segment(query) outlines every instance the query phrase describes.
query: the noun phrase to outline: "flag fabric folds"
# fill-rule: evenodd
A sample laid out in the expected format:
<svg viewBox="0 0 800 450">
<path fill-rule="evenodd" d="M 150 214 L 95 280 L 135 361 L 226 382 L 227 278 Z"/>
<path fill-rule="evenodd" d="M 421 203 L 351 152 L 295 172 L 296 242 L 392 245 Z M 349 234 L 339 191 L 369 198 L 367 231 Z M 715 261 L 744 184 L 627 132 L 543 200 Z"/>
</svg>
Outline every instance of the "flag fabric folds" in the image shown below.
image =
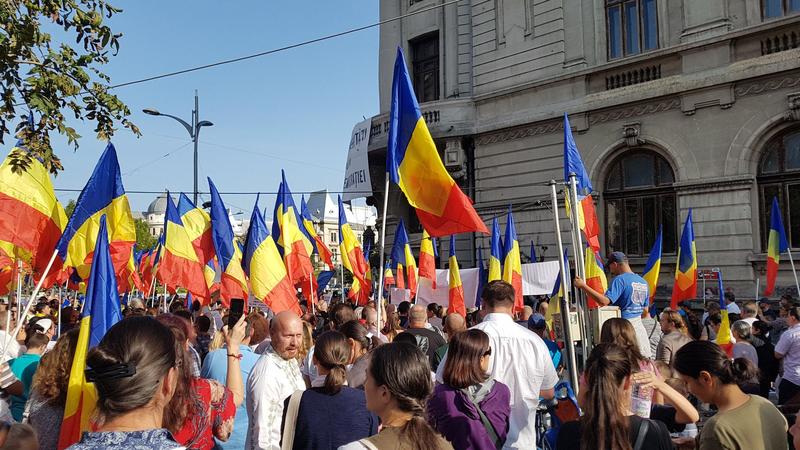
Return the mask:
<svg viewBox="0 0 800 450">
<path fill-rule="evenodd" d="M 177 207 L 181 221 L 197 254 L 199 261 L 204 264 L 211 260 L 215 255 L 212 237 L 211 223 L 209 214 L 204 210 L 194 205 L 190 199 L 183 193 L 181 193 L 179 199 Z"/>
<path fill-rule="evenodd" d="M 435 237 L 464 232 L 476 232 L 489 233 L 485 225 L 473 207 L 471 201 L 461 190 L 446 170 L 420 110 L 408 71 L 404 59 L 402 49 L 398 47 L 394 69 L 387 156 L 387 172 L 391 180 L 401 188 L 411 206 L 415 207 L 420 221 L 429 234 Z"/>
<path fill-rule="evenodd" d="M 499 224 L 496 216 L 492 223 L 492 230 L 490 248 L 490 253 L 488 265 L 488 281 L 500 280 L 502 276 L 501 263 L 503 248 L 501 241 Z"/>
<path fill-rule="evenodd" d="M 220 297 L 227 308 L 231 298 L 248 298 L 248 290 L 246 277 L 241 265 L 242 253 L 239 245 L 234 236 L 227 210 L 213 182 L 208 178 L 211 197 L 211 211 L 210 215 L 212 226 L 212 240 L 219 265 L 222 273 L 221 278 Z"/>
<path fill-rule="evenodd" d="M 161 259 L 161 278 L 169 288 L 174 289 L 180 287 L 184 288 L 203 304 L 208 304 L 210 300 L 210 295 L 204 272 L 205 263 L 199 259 L 196 249 L 190 236 L 183 224 L 177 208 L 173 202 L 172 198 L 167 192 L 164 234 L 164 253 Z"/>
<path fill-rule="evenodd" d="M 301 198 L 301 218 L 304 232 L 309 238 L 314 247 L 314 251 L 319 255 L 320 259 L 332 269 L 334 266 L 332 260 L 332 251 L 327 246 L 321 236 L 318 235 L 314 226 L 313 219 L 308 208 L 303 195 Z"/>
<path fill-rule="evenodd" d="M 358 280 L 361 285 L 366 285 L 365 275 L 367 270 L 367 264 L 361 247 L 355 234 L 347 221 L 344 207 L 340 196 L 338 197 L 339 215 L 339 230 L 340 252 L 343 266 L 352 273 L 355 280 Z"/>
<path fill-rule="evenodd" d="M 427 232 L 428 231 L 423 230 L 422 238 L 420 246 L 419 266 L 418 271 L 419 278 L 425 278 L 430 280 L 432 284 L 432 289 L 436 289 L 436 284 L 435 249 L 433 240 Z"/>
<path fill-rule="evenodd" d="M 69 377 L 65 408 L 58 443 L 58 449 L 64 449 L 79 441 L 82 432 L 88 430 L 90 417 L 95 407 L 97 395 L 93 384 L 86 381 L 84 373 L 88 351 L 98 344 L 109 328 L 121 319 L 120 305 L 117 290 L 114 268 L 112 263 L 105 214 L 98 218 L 98 233 L 95 239 L 96 245 L 93 251 L 93 257 L 79 331 L 78 339 Z"/>
<path fill-rule="evenodd" d="M 464 298 L 464 292 L 455 251 L 455 235 L 450 235 L 450 242 L 449 267 L 449 301 L 447 310 L 447 314 L 456 313 L 466 318 L 466 310 Z"/>
<path fill-rule="evenodd" d="M 109 143 L 102 154 L 90 177 L 78 198 L 73 212 L 56 247 L 64 266 L 76 268 L 80 278 L 87 279 L 89 275 L 93 252 L 95 248 L 99 227 L 100 217 L 105 214 L 107 218 L 107 226 L 109 234 L 109 249 L 116 274 L 119 276 L 130 262 L 130 257 L 136 238 L 134 223 L 129 204 L 122 182 L 116 151 L 113 144 Z"/>
<path fill-rule="evenodd" d="M 401 218 L 395 232 L 395 237 L 392 252 L 392 260 L 397 263 L 397 277 L 398 288 L 408 288 L 410 291 L 410 296 L 413 300 L 417 290 L 417 274 L 416 265 L 410 245 L 410 243 L 404 222 Z M 402 272 L 404 266 L 406 279 L 402 279 Z"/>
<path fill-rule="evenodd" d="M 731 336 L 730 321 L 725 300 L 725 294 L 723 286 L 723 282 L 722 271 L 718 272 L 717 273 L 721 320 L 720 327 L 717 334 L 716 343 L 730 356 L 732 355 L 733 347 L 731 340 Z"/>
<path fill-rule="evenodd" d="M 279 188 L 274 210 L 273 223 L 273 238 L 281 252 L 286 269 L 292 284 L 296 285 L 305 280 L 310 280 L 313 276 L 313 269 L 310 258 L 313 251 L 313 245 L 301 229 L 303 222 L 293 200 L 289 186 L 286 180 L 284 171 L 282 169 L 282 181 Z"/>
<path fill-rule="evenodd" d="M 332 270 L 328 271 L 319 271 L 316 282 L 317 286 L 317 296 L 320 297 L 327 286 L 336 273 Z"/>
<path fill-rule="evenodd" d="M 509 206 L 506 226 L 504 248 L 503 280 L 507 282 L 513 286 L 515 291 L 514 308 L 514 312 L 521 312 L 524 308 L 522 285 L 522 279 L 521 256 L 511 209 Z"/>
<path fill-rule="evenodd" d="M 251 217 L 250 225 L 245 244 L 245 249 L 242 262 L 244 270 L 250 280 L 250 285 L 254 296 L 262 301 L 276 313 L 290 309 L 298 315 L 302 314 L 294 287 L 290 281 L 283 262 L 259 210 L 257 197 Z"/>
<path fill-rule="evenodd" d="M 659 231 L 655 242 L 650 251 L 642 276 L 648 284 L 650 294 L 649 295 L 649 301 L 652 305 L 656 290 L 660 271 L 662 251 L 662 240 L 663 232 L 662 227 L 659 227 Z"/>
<path fill-rule="evenodd" d="M 532 263 L 536 263 L 537 262 L 537 258 L 534 241 L 532 240 L 531 239 L 530 248 L 530 259 Z"/>
<path fill-rule="evenodd" d="M 604 293 L 608 290 L 608 284 L 604 269 L 604 265 L 600 254 L 587 244 L 585 251 L 585 278 L 586 284 L 597 292 Z M 600 306 L 593 298 L 587 295 L 587 304 L 589 308 L 596 308 Z"/>
<path fill-rule="evenodd" d="M 773 197 L 772 207 L 770 217 L 770 226 L 767 249 L 767 261 L 766 265 L 767 273 L 767 281 L 764 295 L 769 296 L 773 294 L 774 289 L 780 262 L 780 254 L 789 251 L 789 245 L 782 221 L 780 209 L 777 198 Z"/>
<path fill-rule="evenodd" d="M 35 274 L 42 274 L 58 242 L 67 223 L 67 217 L 55 194 L 49 172 L 38 159 L 32 158 L 29 168 L 19 173 L 13 173 L 10 156 L 0 166 L 0 218 L 0 239 L 4 244 L 4 253 L 10 258 L 20 258 L 30 264 Z M 18 142 L 9 155 L 28 152 L 21 142 Z M 60 268 L 54 267 L 53 273 Z"/>
<path fill-rule="evenodd" d="M 395 284 L 395 280 L 393 274 L 389 261 L 387 261 L 385 265 L 384 274 L 384 286 L 390 286 Z"/>
<path fill-rule="evenodd" d="M 678 250 L 677 265 L 675 275 L 675 280 L 671 300 L 671 308 L 676 309 L 679 301 L 686 300 L 690 300 L 696 298 L 697 280 L 697 260 L 692 218 L 692 210 L 690 209 L 687 216 L 682 233 L 680 243 Z"/>
<path fill-rule="evenodd" d="M 567 113 L 563 117 L 564 140 L 564 178 L 567 182 L 571 173 L 575 173 L 578 204 L 578 225 L 583 232 L 587 241 L 595 252 L 600 252 L 599 234 L 600 230 L 593 199 L 591 193 L 593 189 L 590 178 L 583 163 L 572 133 Z M 567 207 L 568 215 L 572 221 L 569 195 L 567 195 Z"/>
</svg>

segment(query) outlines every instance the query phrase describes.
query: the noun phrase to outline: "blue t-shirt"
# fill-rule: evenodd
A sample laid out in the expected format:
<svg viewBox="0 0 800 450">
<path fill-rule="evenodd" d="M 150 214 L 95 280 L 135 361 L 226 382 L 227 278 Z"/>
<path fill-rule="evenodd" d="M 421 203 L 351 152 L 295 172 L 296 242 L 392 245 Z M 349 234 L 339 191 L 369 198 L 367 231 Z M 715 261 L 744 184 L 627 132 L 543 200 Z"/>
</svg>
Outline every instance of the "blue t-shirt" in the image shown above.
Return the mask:
<svg viewBox="0 0 800 450">
<path fill-rule="evenodd" d="M 29 396 L 32 380 L 41 359 L 41 355 L 37 354 L 27 353 L 9 362 L 10 369 L 21 382 L 23 386 L 23 392 L 22 396 L 12 395 L 10 407 L 13 418 L 17 421 L 21 421 L 27 400 Z"/>
<path fill-rule="evenodd" d="M 225 385 L 227 381 L 227 360 L 228 348 L 221 348 L 208 353 L 203 363 L 201 371 L 201 377 L 215 380 Z M 244 448 L 248 425 L 248 418 L 246 408 L 246 401 L 244 401 L 237 409 L 232 432 L 228 440 L 224 442 L 217 440 L 217 446 L 226 449 L 240 449 Z M 240 362 L 240 368 L 245 386 L 250 373 L 260 356 L 252 351 L 247 345 L 240 345 L 239 351 L 242 355 Z M 246 400 L 246 388 L 245 390 L 245 400 Z"/>
<path fill-rule="evenodd" d="M 629 319 L 640 317 L 647 304 L 649 296 L 649 290 L 647 282 L 640 276 L 634 273 L 622 273 L 614 278 L 606 294 L 612 305 L 620 308 L 622 318 Z"/>
<path fill-rule="evenodd" d="M 557 343 L 549 339 L 543 339 L 548 349 L 550 356 L 555 368 L 557 369 L 561 361 L 562 356 L 561 351 Z"/>
</svg>

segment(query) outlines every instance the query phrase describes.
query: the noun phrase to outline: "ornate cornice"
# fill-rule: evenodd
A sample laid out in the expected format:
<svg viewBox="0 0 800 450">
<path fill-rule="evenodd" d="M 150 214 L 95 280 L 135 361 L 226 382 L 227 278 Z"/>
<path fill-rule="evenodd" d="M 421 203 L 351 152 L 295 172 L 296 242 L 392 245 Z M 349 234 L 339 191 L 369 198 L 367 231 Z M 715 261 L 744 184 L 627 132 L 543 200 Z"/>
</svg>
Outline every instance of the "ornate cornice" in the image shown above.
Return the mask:
<svg viewBox="0 0 800 450">
<path fill-rule="evenodd" d="M 743 97 L 751 95 L 757 95 L 769 90 L 775 90 L 800 86 L 800 75 L 792 75 L 778 78 L 763 79 L 751 82 L 737 84 L 734 90 L 736 97 Z"/>
</svg>

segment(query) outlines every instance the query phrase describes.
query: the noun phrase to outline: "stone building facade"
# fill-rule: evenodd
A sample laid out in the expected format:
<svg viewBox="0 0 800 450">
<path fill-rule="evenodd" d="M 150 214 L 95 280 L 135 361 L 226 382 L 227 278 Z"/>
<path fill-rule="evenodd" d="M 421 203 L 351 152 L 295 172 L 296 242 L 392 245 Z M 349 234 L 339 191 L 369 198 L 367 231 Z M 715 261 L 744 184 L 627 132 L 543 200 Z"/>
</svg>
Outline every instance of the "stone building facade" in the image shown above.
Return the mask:
<svg viewBox="0 0 800 450">
<path fill-rule="evenodd" d="M 381 114 L 372 118 L 370 165 L 374 192 L 382 192 L 393 66 L 397 45 L 403 47 L 423 113 L 446 166 L 487 222 L 512 205 L 524 263 L 532 240 L 540 258 L 555 259 L 555 238 L 546 181 L 563 179 L 563 113 L 568 112 L 576 141 L 594 186 L 603 251 L 620 250 L 629 254 L 634 270 L 641 270 L 659 227 L 664 229 L 664 251 L 658 297 L 670 296 L 678 241 L 684 219 L 692 208 L 699 269 L 720 268 L 727 284 L 742 298 L 753 297 L 757 277 L 763 285 L 771 198 L 778 195 L 791 244 L 800 249 L 800 0 L 465 0 L 455 3 L 432 0 L 381 1 L 381 20 L 408 15 L 380 26 L 379 80 Z M 410 223 L 413 241 L 421 229 L 404 198 L 394 186 L 390 195 L 388 241 L 399 216 Z M 462 264 L 469 267 L 478 246 L 488 249 L 488 236 L 462 235 L 458 245 Z M 784 254 L 776 292 L 794 291 L 794 281 Z M 380 208 L 381 194 L 369 200 Z"/>
</svg>

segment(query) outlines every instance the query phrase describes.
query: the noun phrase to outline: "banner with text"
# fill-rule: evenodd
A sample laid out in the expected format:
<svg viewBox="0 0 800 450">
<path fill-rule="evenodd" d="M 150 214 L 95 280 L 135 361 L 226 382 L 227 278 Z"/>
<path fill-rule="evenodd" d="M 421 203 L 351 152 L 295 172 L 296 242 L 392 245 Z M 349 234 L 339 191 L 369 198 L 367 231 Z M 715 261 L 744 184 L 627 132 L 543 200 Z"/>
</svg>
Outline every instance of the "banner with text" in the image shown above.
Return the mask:
<svg viewBox="0 0 800 450">
<path fill-rule="evenodd" d="M 343 187 L 342 201 L 346 201 L 371 195 L 372 190 L 369 169 L 368 153 L 367 155 L 371 123 L 371 119 L 367 119 L 355 125 L 352 132 L 347 159 Z"/>
</svg>

